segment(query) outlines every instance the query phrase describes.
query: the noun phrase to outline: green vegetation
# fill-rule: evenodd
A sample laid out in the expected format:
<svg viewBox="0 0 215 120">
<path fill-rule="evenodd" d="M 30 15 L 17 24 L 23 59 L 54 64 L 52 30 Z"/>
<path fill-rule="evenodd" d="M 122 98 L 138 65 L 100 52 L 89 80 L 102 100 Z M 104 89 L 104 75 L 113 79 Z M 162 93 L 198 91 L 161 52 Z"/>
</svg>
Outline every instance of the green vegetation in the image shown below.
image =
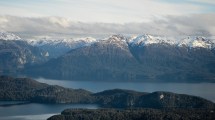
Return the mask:
<svg viewBox="0 0 215 120">
<path fill-rule="evenodd" d="M 94 110 L 84 109 L 66 109 L 60 114 L 62 115 L 55 115 L 47 119 L 48 120 L 214 120 L 215 118 L 214 108 L 213 110 L 207 109 L 119 109 L 121 110 L 113 109 L 98 109 Z"/>
<path fill-rule="evenodd" d="M 158 109 L 165 108 L 207 108 L 214 109 L 214 103 L 205 99 L 199 97 L 187 95 L 179 94 L 168 92 L 157 92 L 149 93 L 139 92 L 128 90 L 124 90 L 118 89 L 108 90 L 101 92 L 97 93 L 93 93 L 82 89 L 70 89 L 55 85 L 50 85 L 38 82 L 34 80 L 26 78 L 14 78 L 6 76 L 0 76 L 0 100 L 5 101 L 25 101 L 41 103 L 76 103 L 97 104 L 102 107 L 109 108 L 160 108 Z"/>
<path fill-rule="evenodd" d="M 13 101 L 13 100 L 20 101 L 26 101 L 42 103 L 90 103 L 91 101 L 91 92 L 85 90 L 77 89 L 78 90 L 72 89 L 64 88 L 60 86 L 54 85 L 50 85 L 42 83 L 40 83 L 34 80 L 26 78 L 14 78 L 6 76 L 0 76 L 0 100 L 4 100 L 4 101 L 8 100 Z"/>
<path fill-rule="evenodd" d="M 80 89 L 70 89 L 55 85 L 50 85 L 38 82 L 34 80 L 26 78 L 14 78 L 6 76 L 0 76 L 0 100 L 5 101 L 24 101 L 42 103 L 76 103 L 97 104 L 104 108 L 109 108 L 107 109 L 90 110 L 84 109 L 68 109 L 63 111 L 60 115 L 56 115 L 47 119 L 50 120 L 109 120 L 137 120 L 141 119 L 162 120 L 162 119 L 169 120 L 173 119 L 176 120 L 200 119 L 209 120 L 215 120 L 215 104 L 212 102 L 202 98 L 194 96 L 179 94 L 168 92 L 157 92 L 149 93 L 139 92 L 128 90 L 117 89 L 109 90 L 97 93 L 92 93 L 88 91 Z"/>
<path fill-rule="evenodd" d="M 181 47 L 173 46 L 166 44 L 158 44 L 141 47 L 142 46 L 129 46 L 121 41 L 116 41 L 111 44 L 112 40 L 110 43 L 103 42 L 99 42 L 89 46 L 78 48 L 70 51 L 64 55 L 52 60 L 38 66 L 31 67 L 26 69 L 25 73 L 30 76 L 36 76 L 34 77 L 42 76 L 46 78 L 58 79 L 77 80 L 86 80 L 109 81 L 127 81 L 162 82 L 214 82 L 215 72 L 215 55 L 213 51 L 208 49 L 200 48 L 195 48 L 191 49 L 186 47 Z"/>
</svg>

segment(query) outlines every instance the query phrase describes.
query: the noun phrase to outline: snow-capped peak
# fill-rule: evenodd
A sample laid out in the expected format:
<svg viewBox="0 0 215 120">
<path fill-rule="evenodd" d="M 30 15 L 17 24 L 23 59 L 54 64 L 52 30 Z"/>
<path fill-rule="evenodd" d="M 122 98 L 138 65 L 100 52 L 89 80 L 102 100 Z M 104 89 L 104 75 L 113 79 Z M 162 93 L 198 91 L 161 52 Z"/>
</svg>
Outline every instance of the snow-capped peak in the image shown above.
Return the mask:
<svg viewBox="0 0 215 120">
<path fill-rule="evenodd" d="M 215 47 L 214 45 L 215 43 L 209 39 L 205 38 L 207 37 L 202 37 L 190 36 L 185 38 L 180 36 L 174 37 L 157 36 L 147 35 L 149 34 L 145 34 L 143 35 L 130 37 L 130 39 L 128 41 L 129 44 L 132 45 L 140 46 L 144 46 L 152 44 L 158 44 L 163 43 L 171 45 L 175 45 L 181 47 L 185 46 L 188 47 L 192 48 L 196 48 L 198 47 L 211 49 L 211 48 Z"/>
<path fill-rule="evenodd" d="M 126 37 L 120 34 L 116 35 L 112 35 L 109 37 L 101 40 L 104 41 L 107 43 L 113 43 L 113 44 L 121 42 L 125 42 L 126 44 L 127 38 Z"/>
<path fill-rule="evenodd" d="M 99 41 L 104 43 L 107 44 L 118 44 L 124 42 L 126 42 L 126 38 L 124 36 L 120 35 L 112 35 L 108 37 L 100 40 Z"/>
<path fill-rule="evenodd" d="M 7 32 L 3 31 L 0 31 L 0 39 L 3 40 L 20 40 L 22 39 L 18 36 L 12 33 Z"/>
<path fill-rule="evenodd" d="M 94 38 L 92 37 L 85 37 L 83 38 L 76 38 L 73 40 L 77 41 L 81 41 L 79 40 L 84 41 L 87 43 L 95 42 L 98 41 Z"/>
<path fill-rule="evenodd" d="M 185 37 L 183 36 L 159 36 L 146 34 L 134 36 L 126 37 L 120 34 L 116 35 L 112 35 L 107 38 L 98 40 L 92 37 L 76 38 L 59 38 L 53 38 L 49 36 L 40 36 L 43 37 L 38 39 L 24 40 L 26 41 L 30 44 L 34 46 L 45 46 L 49 45 L 56 46 L 63 46 L 74 49 L 79 47 L 88 46 L 96 42 L 100 41 L 106 44 L 112 44 L 116 45 L 120 47 L 124 46 L 124 47 L 129 45 L 136 46 L 145 46 L 153 44 L 165 44 L 174 45 L 179 47 L 183 47 L 183 46 L 191 48 L 199 48 L 197 47 L 210 49 L 215 48 L 215 38 L 214 36 L 210 37 L 192 36 Z M 4 31 L 0 31 L 0 39 L 3 40 L 22 40 L 20 37 L 12 33 Z"/>
<path fill-rule="evenodd" d="M 144 34 L 144 35 L 137 36 L 135 37 L 131 37 L 129 41 L 128 42 L 132 45 L 148 45 L 153 44 L 164 43 L 171 44 L 171 45 L 175 43 L 175 39 L 171 39 L 170 41 L 170 38 L 161 36 L 153 36 L 148 34 Z"/>
<path fill-rule="evenodd" d="M 91 37 L 87 37 L 85 38 L 78 38 L 72 39 L 74 38 L 62 39 L 56 39 L 52 38 L 46 39 L 48 38 L 43 39 L 39 39 L 39 40 L 36 39 L 28 40 L 28 43 L 34 46 L 45 46 L 50 45 L 54 46 L 52 45 L 57 46 L 63 46 L 71 48 L 75 48 L 83 46 L 86 46 L 96 42 L 96 39 Z"/>
<path fill-rule="evenodd" d="M 158 40 L 153 37 L 153 36 L 145 34 L 146 35 L 142 35 L 134 37 L 133 39 L 129 41 L 131 43 L 137 45 L 143 45 L 155 43 L 158 43 L 160 41 L 156 41 Z"/>
<path fill-rule="evenodd" d="M 189 36 L 189 37 L 183 39 L 178 42 L 178 46 L 187 46 L 192 48 L 199 47 L 211 49 L 213 47 L 214 43 L 208 39 L 204 37 Z"/>
<path fill-rule="evenodd" d="M 127 42 L 127 38 L 124 36 L 120 34 L 116 35 L 111 35 L 110 37 L 103 39 L 99 40 L 98 42 L 102 43 L 103 44 L 112 45 L 116 47 L 120 48 L 124 50 L 127 50 L 128 46 Z"/>
</svg>

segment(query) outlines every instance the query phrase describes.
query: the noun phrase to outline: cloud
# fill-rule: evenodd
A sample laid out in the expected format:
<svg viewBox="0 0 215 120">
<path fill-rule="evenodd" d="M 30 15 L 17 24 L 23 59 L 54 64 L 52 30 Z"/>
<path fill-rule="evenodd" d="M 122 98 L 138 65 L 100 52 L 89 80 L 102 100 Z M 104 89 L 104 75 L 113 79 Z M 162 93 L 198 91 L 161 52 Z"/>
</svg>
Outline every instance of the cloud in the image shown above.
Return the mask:
<svg viewBox="0 0 215 120">
<path fill-rule="evenodd" d="M 52 3 L 48 0 L 0 0 L 0 15 L 10 15 L 23 17 L 40 17 L 57 16 L 62 17 L 69 18 L 75 21 L 90 22 L 118 23 L 137 22 L 143 22 L 150 21 L 154 16 L 159 17 L 169 15 L 184 15 L 196 13 L 195 14 L 209 12 L 206 10 L 215 10 L 214 6 L 207 5 L 210 3 L 214 3 L 209 0 L 206 0 L 206 2 L 198 2 L 201 0 L 180 0 L 180 3 L 176 0 L 105 0 L 52 0 Z"/>
<path fill-rule="evenodd" d="M 178 16 L 173 16 L 171 15 L 167 16 L 163 16 L 160 18 L 155 17 L 149 22 L 134 22 L 119 24 L 115 23 L 83 22 L 75 22 L 70 19 L 66 18 L 56 17 L 28 17 L 4 16 L 0 16 L 0 29 L 3 30 L 16 33 L 22 37 L 27 35 L 28 37 L 41 36 L 59 36 L 66 37 L 64 36 L 74 37 L 74 35 L 78 35 L 82 36 L 89 35 L 93 36 L 99 35 L 122 34 L 143 34 L 166 35 L 170 36 L 181 35 L 215 35 L 215 14 L 192 14 L 194 15 Z"/>
<path fill-rule="evenodd" d="M 202 4 L 211 4 L 215 5 L 215 1 L 213 0 L 189 0 L 192 2 L 198 2 Z"/>
</svg>

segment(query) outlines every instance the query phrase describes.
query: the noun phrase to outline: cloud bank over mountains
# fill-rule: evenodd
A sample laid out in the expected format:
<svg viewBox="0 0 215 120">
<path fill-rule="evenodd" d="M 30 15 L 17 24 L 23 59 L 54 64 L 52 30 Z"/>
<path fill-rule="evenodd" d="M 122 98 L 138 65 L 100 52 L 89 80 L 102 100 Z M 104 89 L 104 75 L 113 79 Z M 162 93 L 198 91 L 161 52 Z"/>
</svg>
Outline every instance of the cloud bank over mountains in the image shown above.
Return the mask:
<svg viewBox="0 0 215 120">
<path fill-rule="evenodd" d="M 47 36 L 68 36 L 81 35 L 79 36 L 88 35 L 99 36 L 113 34 L 144 34 L 165 35 L 169 35 L 173 36 L 178 35 L 215 35 L 215 4 L 214 0 L 142 0 L 107 0 L 109 1 L 101 0 L 52 0 L 52 2 L 49 0 L 2 0 L 0 3 L 0 30 L 3 30 L 16 33 L 22 37 Z"/>
<path fill-rule="evenodd" d="M 125 23 L 121 24 L 117 23 L 81 22 L 75 22 L 70 19 L 58 17 L 22 17 L 3 15 L 0 16 L 0 29 L 3 30 L 16 33 L 22 36 L 23 35 L 45 36 L 50 35 L 50 36 L 59 35 L 67 35 L 71 36 L 76 35 L 97 35 L 120 34 L 145 34 L 164 35 L 168 36 L 183 35 L 215 35 L 215 14 L 192 14 L 194 15 L 180 16 L 166 16 L 162 18 L 154 18 L 149 22 L 135 22 Z"/>
</svg>

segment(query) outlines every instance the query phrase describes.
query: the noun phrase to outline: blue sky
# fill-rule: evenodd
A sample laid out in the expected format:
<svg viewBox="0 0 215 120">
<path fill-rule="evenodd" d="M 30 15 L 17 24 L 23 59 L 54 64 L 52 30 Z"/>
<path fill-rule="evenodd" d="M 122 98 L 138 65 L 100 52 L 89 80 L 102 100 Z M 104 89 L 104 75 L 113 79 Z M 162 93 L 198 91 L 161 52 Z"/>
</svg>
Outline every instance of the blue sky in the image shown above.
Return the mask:
<svg viewBox="0 0 215 120">
<path fill-rule="evenodd" d="M 17 33 L 20 35 L 38 36 L 63 35 L 73 35 L 77 34 L 81 35 L 96 34 L 144 34 L 171 35 L 215 35 L 215 0 L 0 0 L 0 30 L 2 30 Z"/>
</svg>

